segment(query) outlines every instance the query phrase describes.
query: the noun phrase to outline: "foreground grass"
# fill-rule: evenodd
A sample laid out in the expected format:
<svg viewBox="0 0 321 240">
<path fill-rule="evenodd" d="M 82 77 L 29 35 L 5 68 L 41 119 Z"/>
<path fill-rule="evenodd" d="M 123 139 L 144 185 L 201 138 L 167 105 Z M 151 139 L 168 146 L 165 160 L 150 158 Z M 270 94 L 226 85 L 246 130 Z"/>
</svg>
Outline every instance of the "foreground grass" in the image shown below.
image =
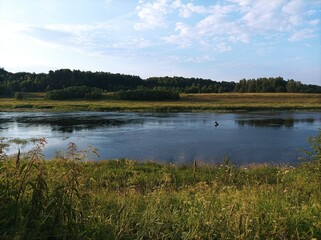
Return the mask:
<svg viewBox="0 0 321 240">
<path fill-rule="evenodd" d="M 94 162 L 80 161 L 83 157 L 74 144 L 70 144 L 68 153 L 50 161 L 42 160 L 40 144 L 26 159 L 20 159 L 19 154 L 16 158 L 5 159 L 0 162 L 0 238 L 5 239 L 178 239 L 312 239 L 321 237 L 321 159 L 319 154 L 312 162 L 295 167 L 285 166 L 255 165 L 246 167 L 236 167 L 227 162 L 221 165 L 180 166 L 148 162 L 140 163 L 129 160 L 115 160 Z"/>
<path fill-rule="evenodd" d="M 321 94 L 301 94 L 279 93 L 259 93 L 255 94 L 243 93 L 206 94 L 181 94 L 181 101 L 164 101 L 160 102 L 150 101 L 135 101 L 113 100 L 111 94 L 105 94 L 104 99 L 98 100 L 82 101 L 84 100 L 60 101 L 44 100 L 44 94 L 40 93 L 32 93 L 27 95 L 27 99 L 20 101 L 10 98 L 4 98 L 0 99 L 0 111 L 38 110 L 57 111 L 70 111 L 74 110 L 78 111 L 162 111 L 166 112 L 175 111 L 213 111 L 258 110 L 293 110 L 297 109 L 316 110 L 321 110 Z"/>
</svg>

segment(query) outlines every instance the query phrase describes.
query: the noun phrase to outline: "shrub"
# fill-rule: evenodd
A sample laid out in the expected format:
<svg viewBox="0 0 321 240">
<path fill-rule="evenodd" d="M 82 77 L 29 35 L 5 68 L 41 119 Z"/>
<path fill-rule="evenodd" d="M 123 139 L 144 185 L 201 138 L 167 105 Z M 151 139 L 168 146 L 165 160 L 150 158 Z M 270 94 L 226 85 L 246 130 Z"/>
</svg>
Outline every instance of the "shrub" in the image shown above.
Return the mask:
<svg viewBox="0 0 321 240">
<path fill-rule="evenodd" d="M 21 92 L 16 92 L 15 95 L 15 99 L 21 101 L 21 100 L 25 99 L 25 95 Z"/>
<path fill-rule="evenodd" d="M 310 149 L 309 150 L 305 150 L 304 152 L 306 156 L 301 159 L 307 163 L 305 166 L 307 167 L 309 173 L 309 177 L 316 176 L 317 182 L 321 190 L 321 128 L 316 136 L 312 136 L 308 138 L 308 141 L 310 145 Z"/>
<path fill-rule="evenodd" d="M 94 88 L 83 86 L 76 86 L 74 87 L 69 87 L 64 89 L 58 90 L 53 90 L 46 93 L 46 98 L 52 100 L 56 100 L 75 99 L 101 99 L 103 90 L 98 88 Z"/>
</svg>

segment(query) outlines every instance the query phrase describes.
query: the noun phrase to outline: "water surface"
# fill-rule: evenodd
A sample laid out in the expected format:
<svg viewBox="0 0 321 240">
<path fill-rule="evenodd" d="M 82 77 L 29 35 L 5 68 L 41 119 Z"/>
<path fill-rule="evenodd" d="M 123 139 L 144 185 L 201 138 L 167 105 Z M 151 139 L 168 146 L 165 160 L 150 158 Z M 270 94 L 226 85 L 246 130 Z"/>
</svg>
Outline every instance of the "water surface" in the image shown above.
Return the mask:
<svg viewBox="0 0 321 240">
<path fill-rule="evenodd" d="M 152 160 L 179 163 L 189 163 L 195 160 L 207 162 L 222 162 L 225 156 L 229 156 L 232 162 L 240 165 L 251 163 L 286 163 L 295 164 L 300 153 L 299 149 L 308 148 L 307 137 L 316 135 L 321 127 L 321 114 L 317 112 L 261 112 L 239 113 L 161 113 L 77 112 L 58 113 L 48 112 L 28 112 L 21 113 L 1 112 L 0 117 L 0 137 L 12 138 L 30 138 L 45 137 L 48 143 L 44 151 L 46 158 L 52 158 L 58 150 L 65 150 L 69 142 L 75 142 L 80 149 L 86 149 L 90 145 L 99 149 L 100 159 L 121 158 L 127 158 L 145 161 Z M 215 127 L 214 122 L 218 122 L 219 126 Z"/>
</svg>

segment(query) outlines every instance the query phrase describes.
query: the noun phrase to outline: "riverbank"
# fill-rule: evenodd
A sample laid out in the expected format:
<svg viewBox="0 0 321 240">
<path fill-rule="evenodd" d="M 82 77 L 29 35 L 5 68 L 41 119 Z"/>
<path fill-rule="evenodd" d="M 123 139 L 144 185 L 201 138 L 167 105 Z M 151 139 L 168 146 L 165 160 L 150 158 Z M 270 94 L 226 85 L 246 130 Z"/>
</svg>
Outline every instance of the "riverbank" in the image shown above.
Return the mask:
<svg viewBox="0 0 321 240">
<path fill-rule="evenodd" d="M 95 162 L 82 162 L 83 153 L 77 151 L 74 145 L 70 145 L 68 153 L 59 159 L 48 161 L 43 161 L 37 149 L 27 161 L 16 158 L 1 162 L 0 185 L 1 196 L 0 213 L 0 236 L 6 239 L 36 239 L 57 238 L 80 239 L 312 239 L 321 237 L 321 200 L 320 171 L 315 170 L 321 166 L 319 161 L 294 167 L 289 166 L 253 165 L 245 167 L 237 167 L 227 162 L 220 165 L 210 165 L 198 163 L 194 165 L 157 164 L 152 162 L 140 163 L 127 159 Z"/>
<path fill-rule="evenodd" d="M 76 100 L 60 101 L 44 100 L 44 93 L 28 93 L 25 100 L 19 101 L 13 98 L 4 98 L 0 99 L 0 111 L 133 111 L 156 112 L 181 112 L 232 111 L 278 110 L 302 110 L 321 111 L 321 94 L 264 93 L 258 93 L 254 94 L 244 93 L 203 94 L 181 94 L 181 100 L 177 101 L 131 101 L 117 100 L 113 99 L 112 94 L 105 94 L 101 100 Z"/>
</svg>

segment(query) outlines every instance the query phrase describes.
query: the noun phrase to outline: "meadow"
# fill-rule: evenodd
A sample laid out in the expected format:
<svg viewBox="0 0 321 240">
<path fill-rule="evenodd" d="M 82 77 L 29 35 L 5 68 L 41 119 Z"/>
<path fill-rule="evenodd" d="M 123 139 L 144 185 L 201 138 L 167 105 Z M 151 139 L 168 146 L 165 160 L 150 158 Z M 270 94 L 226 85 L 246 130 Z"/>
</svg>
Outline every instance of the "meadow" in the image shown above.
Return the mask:
<svg viewBox="0 0 321 240">
<path fill-rule="evenodd" d="M 240 111 L 263 110 L 321 110 L 321 94 L 284 93 L 232 93 L 210 94 L 180 94 L 181 99 L 177 101 L 135 101 L 115 100 L 112 93 L 105 93 L 102 100 L 71 100 L 57 101 L 44 99 L 44 93 L 26 93 L 26 98 L 22 100 L 17 100 L 14 98 L 0 98 L 0 111 L 90 111 L 142 111 L 165 112 L 180 112 L 203 111 Z"/>
<path fill-rule="evenodd" d="M 53 160 L 43 160 L 42 149 L 45 145 L 45 139 L 40 139 L 33 150 L 26 155 L 7 156 L 2 152 L 0 164 L 0 239 L 7 239 L 219 239 L 321 239 L 321 133 L 309 139 L 314 152 L 307 152 L 305 161 L 298 166 L 254 165 L 236 167 L 227 160 L 217 165 L 196 162 L 192 165 L 163 164 L 152 162 L 139 163 L 128 159 L 101 161 L 90 161 L 90 151 L 79 151 L 74 143 L 70 143 L 67 152 L 58 154 Z M 2 150 L 9 143 L 2 139 Z M 93 154 L 98 152 L 92 148 Z"/>
</svg>

